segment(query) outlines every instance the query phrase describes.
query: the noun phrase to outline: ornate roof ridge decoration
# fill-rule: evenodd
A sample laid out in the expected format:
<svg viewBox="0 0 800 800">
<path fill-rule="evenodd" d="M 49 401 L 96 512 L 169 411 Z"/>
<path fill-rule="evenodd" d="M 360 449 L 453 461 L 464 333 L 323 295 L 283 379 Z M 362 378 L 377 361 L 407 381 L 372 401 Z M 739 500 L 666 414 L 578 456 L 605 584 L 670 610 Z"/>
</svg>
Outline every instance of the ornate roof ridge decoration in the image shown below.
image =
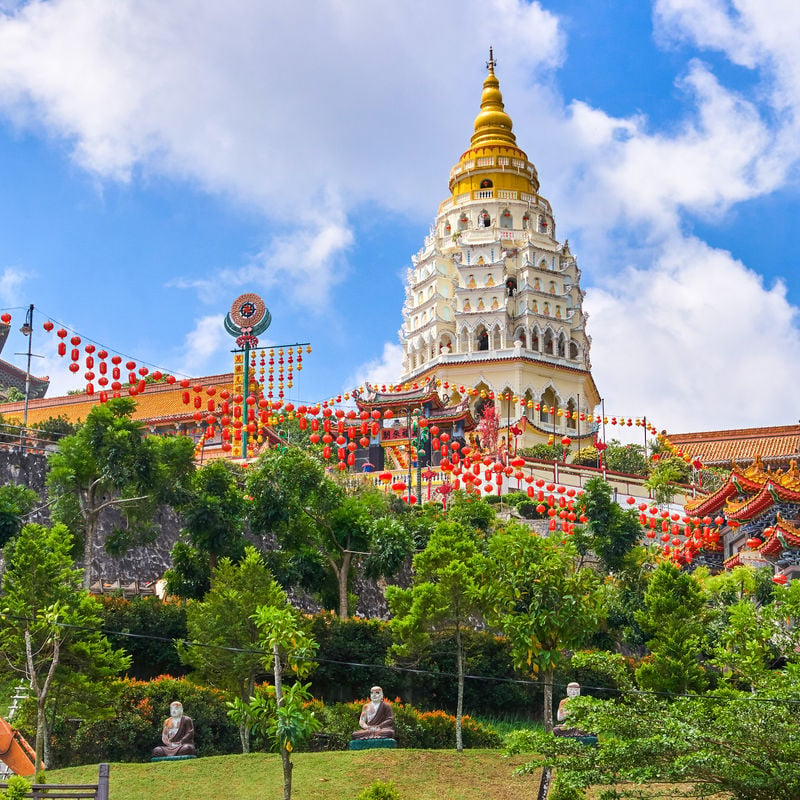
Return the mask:
<svg viewBox="0 0 800 800">
<path fill-rule="evenodd" d="M 755 454 L 752 463 L 743 469 L 736 464 L 736 462 L 732 462 L 732 467 L 733 471 L 739 472 L 742 476 L 751 480 L 762 482 L 766 480 L 770 477 L 770 472 L 766 466 L 760 454 Z"/>
<path fill-rule="evenodd" d="M 772 473 L 773 477 L 782 487 L 796 491 L 800 491 L 800 470 L 795 460 L 791 460 L 789 468 L 785 472 L 778 470 Z"/>
<path fill-rule="evenodd" d="M 773 535 L 778 538 L 782 535 L 785 540 L 784 544 L 788 544 L 794 547 L 800 547 L 800 525 L 796 522 L 788 520 L 779 513 L 778 513 Z"/>
</svg>

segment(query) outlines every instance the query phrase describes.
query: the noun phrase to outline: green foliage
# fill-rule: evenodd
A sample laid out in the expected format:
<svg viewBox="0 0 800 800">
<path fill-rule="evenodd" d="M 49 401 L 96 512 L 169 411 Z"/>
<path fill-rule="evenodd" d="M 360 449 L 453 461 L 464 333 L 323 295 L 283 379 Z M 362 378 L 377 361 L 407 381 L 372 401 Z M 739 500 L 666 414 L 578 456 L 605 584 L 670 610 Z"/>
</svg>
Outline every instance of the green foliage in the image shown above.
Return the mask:
<svg viewBox="0 0 800 800">
<path fill-rule="evenodd" d="M 288 448 L 284 452 L 272 451 L 261 458 L 256 466 L 248 472 L 247 489 L 253 500 L 250 521 L 254 531 L 263 535 L 274 534 L 284 550 L 303 553 L 322 553 L 324 567 L 336 581 L 339 616 L 348 616 L 348 588 L 351 569 L 355 560 L 367 555 L 366 566 L 371 575 L 386 575 L 394 572 L 411 552 L 414 537 L 403 525 L 384 519 L 390 515 L 389 502 L 383 493 L 369 487 L 361 487 L 356 493 L 348 495 L 342 486 L 327 475 L 322 464 L 313 457 L 296 448 Z"/>
<path fill-rule="evenodd" d="M 191 544 L 200 552 L 206 554 L 212 570 L 218 559 L 225 556 L 237 561 L 242 555 L 244 550 L 243 527 L 248 505 L 244 495 L 244 476 L 241 468 L 225 460 L 216 460 L 197 470 L 192 477 L 188 495 L 180 508 L 185 531 Z"/>
<path fill-rule="evenodd" d="M 58 754 L 60 763 L 80 764 L 107 761 L 150 761 L 153 747 L 160 743 L 162 721 L 169 713 L 169 704 L 177 700 L 183 704 L 185 713 L 193 719 L 197 752 L 202 757 L 240 752 L 240 744 L 237 726 L 229 719 L 227 704 L 230 698 L 227 692 L 194 684 L 184 679 L 162 676 L 152 681 L 146 682 L 129 679 L 114 682 L 111 688 L 114 696 L 111 717 L 99 720 L 82 722 L 76 731 L 70 731 L 58 742 L 62 751 Z"/>
<path fill-rule="evenodd" d="M 31 785 L 24 777 L 17 775 L 10 775 L 7 781 L 7 789 L 2 795 L 3 800 L 23 800 L 31 790 Z"/>
<path fill-rule="evenodd" d="M 601 458 L 600 451 L 595 447 L 591 445 L 576 451 L 571 458 L 571 464 L 582 466 L 601 467 Z"/>
<path fill-rule="evenodd" d="M 456 717 L 441 710 L 423 711 L 396 698 L 391 704 L 395 721 L 396 738 L 400 747 L 419 749 L 452 749 L 455 737 Z M 346 750 L 353 731 L 357 729 L 364 700 L 347 703 L 325 704 L 315 699 L 311 705 L 316 717 L 321 721 L 321 731 L 327 743 L 328 749 Z M 498 748 L 503 740 L 491 727 L 465 715 L 461 718 L 464 748 Z"/>
<path fill-rule="evenodd" d="M 6 569 L 3 579 L 2 609 L 5 619 L 0 631 L 0 652 L 11 668 L 25 676 L 36 699 L 36 740 L 37 762 L 41 760 L 47 733 L 47 711 L 51 719 L 61 714 L 91 713 L 92 708 L 105 700 L 108 679 L 127 668 L 131 661 L 122 651 L 114 650 L 99 630 L 101 620 L 100 607 L 97 601 L 80 588 L 82 573 L 74 565 L 71 554 L 72 538 L 64 525 L 49 527 L 29 523 L 5 548 Z"/>
<path fill-rule="evenodd" d="M 157 533 L 153 520 L 154 510 L 162 503 L 180 503 L 187 480 L 193 468 L 193 443 L 186 437 L 143 437 L 140 424 L 130 418 L 136 406 L 131 398 L 118 398 L 92 408 L 85 422 L 75 433 L 60 440 L 59 450 L 49 455 L 47 483 L 52 506 L 52 518 L 69 526 L 78 541 L 82 540 L 85 568 L 84 585 L 88 588 L 92 580 L 91 569 L 100 516 L 105 509 L 114 508 L 121 514 L 124 524 L 113 530 L 104 543 L 108 551 L 117 554 L 136 544 L 152 541 Z"/>
<path fill-rule="evenodd" d="M 737 800 L 791 800 L 800 796 L 800 739 L 796 735 L 796 703 L 800 698 L 796 673 L 791 680 L 777 674 L 773 685 L 753 694 L 718 690 L 700 698 L 685 698 L 669 701 L 638 693 L 628 694 L 617 700 L 575 699 L 570 711 L 576 725 L 599 735 L 599 747 L 593 748 L 543 734 L 531 744 L 540 756 L 526 765 L 526 771 L 545 764 L 555 766 L 566 788 L 581 790 L 595 784 L 613 787 L 604 797 L 640 797 L 657 798 L 727 796 Z"/>
<path fill-rule="evenodd" d="M 653 493 L 654 501 L 660 505 L 667 504 L 671 502 L 677 488 L 676 484 L 685 483 L 691 479 L 691 466 L 680 457 L 671 455 L 661 458 L 651 466 L 649 477 L 643 485 Z"/>
<path fill-rule="evenodd" d="M 392 781 L 387 782 L 379 781 L 375 781 L 368 787 L 363 790 L 356 798 L 356 800 L 401 800 L 401 796 Z"/>
<path fill-rule="evenodd" d="M 128 677 L 149 681 L 159 675 L 169 674 L 179 678 L 185 671 L 173 641 L 187 639 L 186 604 L 174 602 L 163 602 L 157 597 L 137 597 L 130 600 L 114 596 L 104 596 L 100 598 L 103 629 L 110 631 L 107 635 L 112 646 L 122 648 L 130 655 L 132 662 L 127 672 Z M 113 630 L 132 635 L 114 635 Z M 159 638 L 152 638 L 154 634 Z"/>
<path fill-rule="evenodd" d="M 560 443 L 550 445 L 541 443 L 527 448 L 521 448 L 519 454 L 523 457 L 532 458 L 540 460 L 553 461 L 561 461 L 564 453 L 564 448 Z"/>
<path fill-rule="evenodd" d="M 587 542 L 589 547 L 600 559 L 606 571 L 616 572 L 623 568 L 627 556 L 640 540 L 642 531 L 636 512 L 632 510 L 624 510 L 613 500 L 611 486 L 598 477 L 593 477 L 585 485 L 585 492 L 578 502 L 579 513 L 586 515 L 589 536 Z"/>
<path fill-rule="evenodd" d="M 571 542 L 561 543 L 557 538 L 544 538 L 531 534 L 527 527 L 511 524 L 503 533 L 492 538 L 489 545 L 490 565 L 484 576 L 484 597 L 489 609 L 489 617 L 510 642 L 515 666 L 535 674 L 541 672 L 544 685 L 544 722 L 549 730 L 552 726 L 552 672 L 562 659 L 562 651 L 580 646 L 601 618 L 602 611 L 598 577 L 592 570 L 576 567 L 577 553 Z"/>
<path fill-rule="evenodd" d="M 479 548 L 479 537 L 471 530 L 454 522 L 442 522 L 437 527 L 429 540 L 425 550 L 415 556 L 413 562 L 414 576 L 412 588 L 403 590 L 395 586 L 387 587 L 386 596 L 393 618 L 390 624 L 396 641 L 392 649 L 400 657 L 413 658 L 430 648 L 432 632 L 453 631 L 455 640 L 458 689 L 455 738 L 456 750 L 462 750 L 461 724 L 464 688 L 464 667 L 462 631 L 469 626 L 470 618 L 480 616 L 481 606 L 479 589 L 481 578 L 485 570 L 485 559 Z"/>
<path fill-rule="evenodd" d="M 50 417 L 31 426 L 46 438 L 54 442 L 58 442 L 63 437 L 69 435 L 73 435 L 77 430 L 80 425 L 70 422 L 65 415 L 60 415 L 56 417 Z"/>
<path fill-rule="evenodd" d="M 603 454 L 603 460 L 607 469 L 617 472 L 638 475 L 648 475 L 650 468 L 650 464 L 647 457 L 646 449 L 643 445 L 631 444 L 622 444 L 619 440 L 613 439 L 608 442 Z"/>
<path fill-rule="evenodd" d="M 543 516 L 536 510 L 537 504 L 529 501 L 525 501 L 517 504 L 517 510 L 520 516 L 526 519 L 535 519 Z"/>
<path fill-rule="evenodd" d="M 491 531 L 496 522 L 496 512 L 485 499 L 479 498 L 461 491 L 456 491 L 450 497 L 448 504 L 447 519 L 452 522 L 461 524 L 469 529 L 475 529 L 485 532 Z"/>
<path fill-rule="evenodd" d="M 19 533 L 22 527 L 23 520 L 35 506 L 39 498 L 36 492 L 23 486 L 7 484 L 0 487 L 0 548 L 4 547 L 7 542 Z"/>
<path fill-rule="evenodd" d="M 187 608 L 187 621 L 188 633 L 193 645 L 179 645 L 180 658 L 194 669 L 193 677 L 217 688 L 225 689 L 244 703 L 254 694 L 256 681 L 263 679 L 267 673 L 263 665 L 263 654 L 259 652 L 260 633 L 254 617 L 259 608 L 265 606 L 285 606 L 286 596 L 267 569 L 259 553 L 252 547 L 247 547 L 242 561 L 237 565 L 227 558 L 222 558 L 212 576 L 210 589 L 201 602 L 190 602 Z M 248 728 L 244 725 L 240 732 L 243 752 L 249 752 Z"/>
<path fill-rule="evenodd" d="M 682 572 L 671 563 L 662 562 L 650 578 L 644 597 L 644 608 L 634 615 L 647 636 L 651 655 L 643 661 L 636 673 L 637 681 L 645 688 L 660 692 L 681 693 L 702 691 L 708 683 L 704 668 L 699 662 L 706 646 L 704 615 L 705 601 L 700 585 L 692 575 Z"/>
</svg>

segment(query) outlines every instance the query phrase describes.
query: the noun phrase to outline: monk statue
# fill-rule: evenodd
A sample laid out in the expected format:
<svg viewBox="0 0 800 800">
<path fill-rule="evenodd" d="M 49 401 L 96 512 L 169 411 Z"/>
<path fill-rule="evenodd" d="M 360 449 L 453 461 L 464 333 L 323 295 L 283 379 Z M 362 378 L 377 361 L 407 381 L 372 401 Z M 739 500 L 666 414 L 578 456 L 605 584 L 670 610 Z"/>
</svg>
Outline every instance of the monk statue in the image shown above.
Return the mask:
<svg viewBox="0 0 800 800">
<path fill-rule="evenodd" d="M 370 701 L 364 705 L 359 719 L 360 729 L 352 733 L 352 739 L 356 740 L 367 739 L 377 739 L 382 738 L 395 739 L 394 720 L 392 708 L 384 699 L 383 692 L 380 686 L 373 686 L 370 691 Z"/>
<path fill-rule="evenodd" d="M 568 706 L 571 699 L 580 695 L 580 684 L 576 682 L 571 682 L 566 686 L 567 697 L 561 700 L 558 707 L 556 716 L 559 723 L 564 723 L 567 719 L 569 715 L 569 711 Z M 584 732 L 577 728 L 566 726 L 568 725 L 560 724 L 553 727 L 553 734 L 557 736 L 566 737 L 577 737 L 586 735 Z"/>
<path fill-rule="evenodd" d="M 162 728 L 162 745 L 155 747 L 152 752 L 154 758 L 161 758 L 196 755 L 194 743 L 194 731 L 192 719 L 183 713 L 182 703 L 176 701 L 170 704 L 170 716 L 164 720 Z"/>
</svg>

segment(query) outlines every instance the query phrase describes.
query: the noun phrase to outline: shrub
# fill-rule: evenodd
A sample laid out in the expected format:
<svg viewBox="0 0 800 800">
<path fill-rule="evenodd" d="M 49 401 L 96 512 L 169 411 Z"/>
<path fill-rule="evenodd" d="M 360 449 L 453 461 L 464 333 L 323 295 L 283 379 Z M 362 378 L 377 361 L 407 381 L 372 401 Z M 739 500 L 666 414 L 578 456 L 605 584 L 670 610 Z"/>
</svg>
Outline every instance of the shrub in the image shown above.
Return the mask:
<svg viewBox="0 0 800 800">
<path fill-rule="evenodd" d="M 8 778 L 7 785 L 7 789 L 2 795 L 3 800 L 23 800 L 31 790 L 31 784 L 23 777 L 16 775 L 12 775 Z M 386 795 L 387 798 L 391 798 L 391 795 Z M 382 797 L 377 794 L 376 797 Z"/>
<path fill-rule="evenodd" d="M 542 516 L 536 510 L 536 504 L 529 501 L 518 503 L 517 509 L 518 513 L 525 519 L 534 519 Z"/>
<path fill-rule="evenodd" d="M 357 796 L 356 800 L 401 800 L 401 797 L 393 782 L 376 781 L 365 789 Z"/>
<path fill-rule="evenodd" d="M 396 699 L 392 706 L 394 714 L 396 738 L 400 747 L 419 749 L 446 749 L 455 747 L 455 717 L 443 711 L 421 711 Z M 313 711 L 323 725 L 321 737 L 328 749 L 346 749 L 353 733 L 358 728 L 358 720 L 364 701 L 326 705 L 314 700 Z M 462 733 L 464 746 L 470 748 L 495 748 L 501 745 L 502 739 L 493 729 L 474 720 L 468 716 L 462 716 Z"/>
<path fill-rule="evenodd" d="M 154 631 L 165 639 L 187 639 L 186 610 L 184 604 L 173 602 L 162 602 L 158 597 L 141 597 L 130 600 L 115 596 L 104 596 L 101 600 L 103 611 L 103 626 L 106 630 L 134 634 L 143 634 L 143 637 L 108 634 L 108 638 L 113 647 L 123 647 L 132 657 L 133 662 L 127 676 L 144 680 L 149 680 L 159 675 L 182 676 L 187 670 L 180 660 L 174 642 L 150 638 Z"/>
<path fill-rule="evenodd" d="M 72 735 L 65 738 L 62 747 L 72 749 L 71 764 L 107 761 L 147 761 L 151 756 L 151 751 L 160 741 L 161 724 L 169 711 L 170 702 L 177 700 L 183 703 L 185 711 L 193 719 L 195 734 L 195 745 L 199 754 L 205 756 L 240 752 L 240 745 L 237 726 L 228 718 L 226 703 L 230 698 L 222 691 L 193 684 L 184 679 L 177 679 L 170 676 L 161 676 L 150 682 L 126 679 L 117 682 L 117 695 L 114 705 L 114 715 L 107 719 L 82 723 Z"/>
</svg>

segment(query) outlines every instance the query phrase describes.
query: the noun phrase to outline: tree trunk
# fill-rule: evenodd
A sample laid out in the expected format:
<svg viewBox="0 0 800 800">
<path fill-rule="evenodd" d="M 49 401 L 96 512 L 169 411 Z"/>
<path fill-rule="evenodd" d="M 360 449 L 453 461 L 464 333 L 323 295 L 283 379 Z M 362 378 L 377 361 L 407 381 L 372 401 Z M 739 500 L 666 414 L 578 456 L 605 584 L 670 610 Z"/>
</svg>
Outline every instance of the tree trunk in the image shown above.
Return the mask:
<svg viewBox="0 0 800 800">
<path fill-rule="evenodd" d="M 462 645 L 460 626 L 456 625 L 457 670 L 458 679 L 456 721 L 455 725 L 456 733 L 456 749 L 460 754 L 463 750 L 462 727 L 463 705 L 464 681 L 464 671 Z"/>
<path fill-rule="evenodd" d="M 553 667 L 542 671 L 541 675 L 544 683 L 544 724 L 546 732 L 550 733 L 553 729 L 553 682 L 554 672 Z"/>
<path fill-rule="evenodd" d="M 348 618 L 348 591 L 347 593 L 349 572 L 352 556 L 351 552 L 345 551 L 343 554 L 342 563 L 337 573 L 339 596 L 339 618 L 343 620 Z"/>
<path fill-rule="evenodd" d="M 83 557 L 84 567 L 82 587 L 87 591 L 90 589 L 93 577 L 92 570 L 94 545 L 98 521 L 97 513 L 89 512 L 86 517 L 85 524 L 85 536 Z"/>
<path fill-rule="evenodd" d="M 293 767 L 289 752 L 286 747 L 287 742 L 283 742 L 279 734 L 278 739 L 278 744 L 281 755 L 283 771 L 284 787 L 284 800 L 291 800 L 292 776 L 292 771 Z M 277 643 L 273 645 L 273 653 L 274 681 L 276 702 L 276 706 L 279 710 L 283 704 L 282 680 L 281 669 L 280 652 Z"/>
</svg>

